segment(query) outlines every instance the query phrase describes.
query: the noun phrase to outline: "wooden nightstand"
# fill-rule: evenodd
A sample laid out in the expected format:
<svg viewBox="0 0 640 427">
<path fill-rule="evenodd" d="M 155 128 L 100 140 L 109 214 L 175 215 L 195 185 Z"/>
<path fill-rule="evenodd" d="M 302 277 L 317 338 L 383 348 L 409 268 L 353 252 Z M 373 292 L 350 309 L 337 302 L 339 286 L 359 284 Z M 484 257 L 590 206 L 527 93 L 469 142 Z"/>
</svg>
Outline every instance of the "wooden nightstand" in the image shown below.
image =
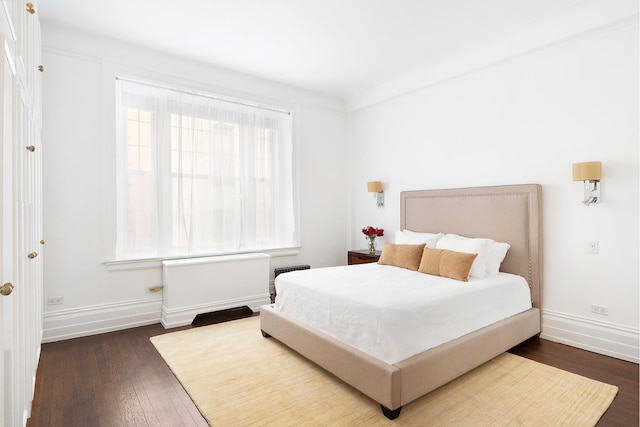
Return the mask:
<svg viewBox="0 0 640 427">
<path fill-rule="evenodd" d="M 382 251 L 376 251 L 375 254 L 371 254 L 368 250 L 356 250 L 352 251 L 348 251 L 348 263 L 349 265 L 369 263 L 378 262 L 381 252 Z"/>
</svg>

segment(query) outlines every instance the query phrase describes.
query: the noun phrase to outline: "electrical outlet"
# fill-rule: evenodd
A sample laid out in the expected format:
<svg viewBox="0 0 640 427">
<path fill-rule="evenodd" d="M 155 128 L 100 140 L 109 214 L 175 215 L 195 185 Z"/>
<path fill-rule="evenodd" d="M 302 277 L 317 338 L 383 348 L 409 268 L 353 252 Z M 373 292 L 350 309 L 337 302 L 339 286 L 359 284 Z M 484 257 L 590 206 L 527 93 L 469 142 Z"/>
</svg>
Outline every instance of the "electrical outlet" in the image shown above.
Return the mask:
<svg viewBox="0 0 640 427">
<path fill-rule="evenodd" d="M 593 304 L 591 306 L 591 311 L 594 313 L 607 316 L 608 314 L 608 308 L 606 307 Z"/>
<path fill-rule="evenodd" d="M 48 303 L 48 305 L 59 305 L 63 304 L 63 302 L 64 298 L 60 296 L 61 297 L 49 297 L 47 301 Z"/>
<path fill-rule="evenodd" d="M 590 254 L 598 254 L 599 248 L 599 242 L 597 241 L 589 241 L 588 244 L 587 249 L 587 253 Z"/>
</svg>

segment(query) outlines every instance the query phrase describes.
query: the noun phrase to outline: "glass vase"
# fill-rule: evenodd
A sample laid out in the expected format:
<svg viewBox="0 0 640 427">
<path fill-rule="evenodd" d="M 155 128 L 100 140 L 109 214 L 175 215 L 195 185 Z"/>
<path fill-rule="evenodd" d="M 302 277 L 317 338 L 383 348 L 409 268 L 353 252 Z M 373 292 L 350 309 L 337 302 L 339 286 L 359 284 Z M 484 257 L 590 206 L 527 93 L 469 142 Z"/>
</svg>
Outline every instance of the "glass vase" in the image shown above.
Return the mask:
<svg viewBox="0 0 640 427">
<path fill-rule="evenodd" d="M 375 239 L 369 239 L 368 249 L 370 254 L 375 254 L 376 250 L 376 244 Z"/>
</svg>

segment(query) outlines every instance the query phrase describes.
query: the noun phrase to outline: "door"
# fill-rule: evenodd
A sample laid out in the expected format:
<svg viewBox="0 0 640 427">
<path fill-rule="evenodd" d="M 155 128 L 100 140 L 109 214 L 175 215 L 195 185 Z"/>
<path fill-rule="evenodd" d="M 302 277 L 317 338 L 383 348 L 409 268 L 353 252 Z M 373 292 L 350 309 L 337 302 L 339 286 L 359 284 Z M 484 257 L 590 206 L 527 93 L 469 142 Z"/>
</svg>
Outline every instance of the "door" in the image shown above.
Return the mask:
<svg viewBox="0 0 640 427">
<path fill-rule="evenodd" d="M 2 149 L 0 153 L 0 161 L 1 171 L 0 175 L 2 198 L 0 202 L 2 220 L 0 230 L 0 291 L 0 354 L 0 378 L 2 386 L 0 390 L 0 413 L 2 417 L 0 425 L 9 426 L 17 425 L 14 421 L 15 414 L 13 408 L 13 381 L 12 368 L 14 353 L 13 349 L 14 335 L 14 288 L 13 266 L 14 260 L 13 217 L 14 204 L 13 187 L 13 169 L 12 119 L 11 108 L 13 100 L 13 76 L 6 55 L 2 55 L 0 63 L 0 134 Z M 4 38 L 0 37 L 0 41 L 4 46 Z"/>
<path fill-rule="evenodd" d="M 0 107 L 0 224 L 0 427 L 24 426 L 29 415 L 33 396 L 42 332 L 42 236 L 41 125 L 41 50 L 39 21 L 32 4 L 25 10 L 23 3 L 12 1 L 0 1 Z"/>
</svg>

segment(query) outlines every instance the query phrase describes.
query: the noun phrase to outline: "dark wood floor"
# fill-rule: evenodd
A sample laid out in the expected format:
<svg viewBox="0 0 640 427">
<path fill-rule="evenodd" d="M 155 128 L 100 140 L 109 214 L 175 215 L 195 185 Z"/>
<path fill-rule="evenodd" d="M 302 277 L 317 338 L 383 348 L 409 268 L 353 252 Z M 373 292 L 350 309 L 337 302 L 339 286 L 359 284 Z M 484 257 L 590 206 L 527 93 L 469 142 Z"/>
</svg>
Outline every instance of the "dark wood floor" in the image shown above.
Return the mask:
<svg viewBox="0 0 640 427">
<path fill-rule="evenodd" d="M 639 368 L 638 364 L 633 363 L 541 339 L 527 341 L 511 350 L 512 353 L 552 366 L 596 380 L 617 386 L 619 390 L 614 400 L 597 425 L 600 426 L 635 427 L 639 425 Z"/>
<path fill-rule="evenodd" d="M 149 337 L 178 330 L 165 330 L 160 324 L 53 343 L 43 344 L 31 417 L 28 422 L 27 427 L 122 426 L 206 426 L 207 424 L 186 393 L 150 342 Z M 544 340 L 539 339 L 526 342 L 511 350 L 515 354 L 591 378 L 618 386 L 619 392 L 613 403 L 600 421 L 598 426 L 639 426 L 638 365 Z M 199 324 L 216 323 L 220 318 L 200 319 Z"/>
</svg>

